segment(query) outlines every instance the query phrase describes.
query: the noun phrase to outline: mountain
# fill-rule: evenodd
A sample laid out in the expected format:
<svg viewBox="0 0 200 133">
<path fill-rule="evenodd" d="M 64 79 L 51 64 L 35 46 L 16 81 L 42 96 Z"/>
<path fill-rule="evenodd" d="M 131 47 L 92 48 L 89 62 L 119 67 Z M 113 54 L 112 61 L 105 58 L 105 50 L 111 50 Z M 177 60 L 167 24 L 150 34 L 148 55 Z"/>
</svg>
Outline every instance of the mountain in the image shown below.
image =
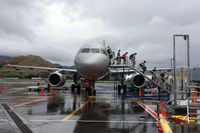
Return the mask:
<svg viewBox="0 0 200 133">
<path fill-rule="evenodd" d="M 19 56 L 11 58 L 2 62 L 0 62 L 0 77 L 14 77 L 25 78 L 38 77 L 47 77 L 49 73 L 49 71 L 47 70 L 34 69 L 18 68 L 8 68 L 7 65 L 8 64 L 22 65 L 33 66 L 50 67 L 55 67 L 57 66 L 51 63 L 52 62 L 47 61 L 42 58 L 38 56 L 30 55 L 26 56 Z"/>
<path fill-rule="evenodd" d="M 49 67 L 56 67 L 55 65 L 50 62 L 45 60 L 39 56 L 29 55 L 27 56 L 17 56 L 4 61 L 3 63 L 10 64 L 21 65 L 34 66 Z"/>
<path fill-rule="evenodd" d="M 12 58 L 12 57 L 0 55 L 0 62 L 7 60 L 11 58 Z"/>
<path fill-rule="evenodd" d="M 53 65 L 56 65 L 57 68 L 68 69 L 75 69 L 75 66 L 64 66 L 57 63 Z"/>
</svg>

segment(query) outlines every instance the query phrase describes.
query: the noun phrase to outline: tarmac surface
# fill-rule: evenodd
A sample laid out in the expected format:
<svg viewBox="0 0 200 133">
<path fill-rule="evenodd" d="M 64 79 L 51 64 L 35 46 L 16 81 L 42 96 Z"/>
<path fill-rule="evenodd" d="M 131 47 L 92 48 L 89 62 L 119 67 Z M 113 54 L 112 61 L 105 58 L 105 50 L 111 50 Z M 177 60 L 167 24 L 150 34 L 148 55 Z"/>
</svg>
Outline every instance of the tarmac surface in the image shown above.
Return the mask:
<svg viewBox="0 0 200 133">
<path fill-rule="evenodd" d="M 153 117 L 132 98 L 123 100 L 121 98 L 114 90 L 113 84 L 109 83 L 96 83 L 96 98 L 89 99 L 87 94 L 83 89 L 80 94 L 71 94 L 70 90 L 53 90 L 53 96 L 49 96 L 49 92 L 48 94 L 45 90 L 43 96 L 39 93 L 32 91 L 30 93 L 26 87 L 37 84 L 34 82 L 8 82 L 4 83 L 5 87 L 4 92 L 0 92 L 0 103 L 5 103 L 10 106 L 13 110 L 24 122 L 27 125 L 35 132 L 46 133 L 65 133 L 63 132 L 72 133 L 94 133 L 145 133 L 149 132 L 154 133 L 158 133 L 158 130 L 156 126 L 157 120 Z M 7 132 L 12 133 L 16 132 L 17 129 L 14 128 L 12 122 L 8 118 L 5 113 L 1 105 L 0 112 L 0 133 L 5 133 Z M 200 125 L 189 125 L 170 123 L 169 124 L 173 131 L 179 133 L 196 133 L 200 132 Z M 155 102 L 148 101 L 143 103 L 156 112 L 157 107 Z M 66 84 L 69 86 L 71 84 Z"/>
</svg>

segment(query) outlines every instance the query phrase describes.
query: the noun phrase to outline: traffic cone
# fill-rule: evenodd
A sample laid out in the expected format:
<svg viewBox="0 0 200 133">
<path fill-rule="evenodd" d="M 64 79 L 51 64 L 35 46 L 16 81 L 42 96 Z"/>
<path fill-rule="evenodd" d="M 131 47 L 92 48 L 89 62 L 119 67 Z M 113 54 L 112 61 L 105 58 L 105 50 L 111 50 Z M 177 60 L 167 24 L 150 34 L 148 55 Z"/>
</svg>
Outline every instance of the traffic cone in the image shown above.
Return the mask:
<svg viewBox="0 0 200 133">
<path fill-rule="evenodd" d="M 41 95 L 42 97 L 44 92 L 42 87 L 41 91 Z"/>
<path fill-rule="evenodd" d="M 142 96 L 141 89 L 139 89 L 139 96 Z"/>
<path fill-rule="evenodd" d="M 192 96 L 193 100 L 192 98 L 192 103 L 196 102 L 195 101 L 194 98 L 194 94 L 192 92 Z"/>
<path fill-rule="evenodd" d="M 164 117 L 166 116 L 166 112 L 165 103 L 163 101 L 163 111 L 162 109 L 163 112 L 162 113 Z"/>
<path fill-rule="evenodd" d="M 163 108 L 165 108 L 165 102 L 163 98 Z"/>
<path fill-rule="evenodd" d="M 157 122 L 156 127 L 159 128 L 160 126 L 159 122 L 158 124 Z"/>
<path fill-rule="evenodd" d="M 161 127 L 159 123 L 156 124 L 157 129 L 158 127 L 159 133 L 163 131 L 162 130 Z"/>
<path fill-rule="evenodd" d="M 162 108 L 162 113 L 165 118 L 166 116 L 167 109 L 166 108 L 164 98 L 163 101 L 161 108 Z M 167 120 L 167 119 L 166 118 L 166 120 Z"/>
<path fill-rule="evenodd" d="M 153 95 L 153 88 L 151 88 L 151 95 Z"/>
<path fill-rule="evenodd" d="M 2 86 L 2 93 L 4 93 L 4 88 L 5 88 L 3 83 Z"/>
<path fill-rule="evenodd" d="M 163 116 L 167 117 L 166 116 L 166 111 L 163 111 Z"/>
<path fill-rule="evenodd" d="M 195 103 L 197 103 L 197 97 L 198 97 L 197 93 L 193 94 L 195 95 Z"/>
<path fill-rule="evenodd" d="M 160 101 L 160 106 L 162 106 L 162 98 Z"/>
<path fill-rule="evenodd" d="M 196 90 L 198 89 L 194 88 L 194 92 L 195 90 L 197 93 L 195 93 L 194 95 L 196 98 L 195 97 L 195 102 L 197 102 L 197 100 L 198 94 L 196 94 L 199 92 Z"/>
<path fill-rule="evenodd" d="M 158 127 L 159 133 L 162 133 L 162 128 L 160 126 L 159 129 Z"/>
<path fill-rule="evenodd" d="M 159 113 L 162 114 L 163 114 L 162 103 L 162 98 L 160 101 L 160 106 Z"/>
<path fill-rule="evenodd" d="M 53 88 L 52 87 L 50 92 L 52 97 L 53 95 Z"/>
<path fill-rule="evenodd" d="M 163 111 L 162 106 L 159 110 L 159 114 L 163 114 Z"/>
</svg>

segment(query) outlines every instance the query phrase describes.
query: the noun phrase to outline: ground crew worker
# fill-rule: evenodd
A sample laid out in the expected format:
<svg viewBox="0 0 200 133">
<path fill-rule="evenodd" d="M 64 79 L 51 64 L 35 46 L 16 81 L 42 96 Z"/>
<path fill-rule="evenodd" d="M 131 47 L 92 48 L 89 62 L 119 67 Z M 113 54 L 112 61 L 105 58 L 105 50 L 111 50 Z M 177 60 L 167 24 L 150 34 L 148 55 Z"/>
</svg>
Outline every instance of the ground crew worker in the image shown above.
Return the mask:
<svg viewBox="0 0 200 133">
<path fill-rule="evenodd" d="M 136 57 L 137 53 L 133 53 L 135 54 L 131 54 L 130 57 L 129 57 L 132 62 L 132 66 L 135 67 L 136 63 Z"/>
<path fill-rule="evenodd" d="M 89 80 L 86 80 L 86 87 L 89 88 Z"/>
<path fill-rule="evenodd" d="M 145 61 L 139 64 L 139 66 L 142 68 L 143 72 L 142 70 L 143 74 L 146 70 L 146 64 L 145 66 L 146 62 L 146 59 Z"/>
<path fill-rule="evenodd" d="M 42 81 L 38 80 L 37 83 L 38 88 L 37 89 L 38 95 L 40 95 L 39 92 L 41 91 L 40 87 L 39 89 L 40 83 Z"/>
<path fill-rule="evenodd" d="M 125 52 L 122 56 L 124 66 L 126 63 L 126 57 L 128 53 L 127 51 L 126 54 Z"/>
<path fill-rule="evenodd" d="M 121 60 L 120 51 L 122 50 L 118 50 L 117 57 L 116 56 L 117 64 L 121 64 Z"/>
<path fill-rule="evenodd" d="M 41 82 L 42 81 L 38 80 L 37 85 L 39 86 Z"/>
</svg>

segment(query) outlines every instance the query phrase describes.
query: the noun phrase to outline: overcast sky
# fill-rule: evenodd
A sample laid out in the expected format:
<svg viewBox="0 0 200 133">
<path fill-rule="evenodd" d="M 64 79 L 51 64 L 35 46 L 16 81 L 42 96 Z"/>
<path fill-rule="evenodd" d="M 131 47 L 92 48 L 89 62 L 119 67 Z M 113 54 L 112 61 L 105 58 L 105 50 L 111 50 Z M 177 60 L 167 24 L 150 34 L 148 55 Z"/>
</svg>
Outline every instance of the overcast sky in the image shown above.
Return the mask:
<svg viewBox="0 0 200 133">
<path fill-rule="evenodd" d="M 64 65 L 74 65 L 73 59 L 80 46 L 88 42 L 95 42 L 102 43 L 104 39 L 108 45 L 116 51 L 120 49 L 124 52 L 128 51 L 130 53 L 137 52 L 137 63 L 147 59 L 147 66 L 169 67 L 172 56 L 172 40 L 173 34 L 180 33 L 186 33 L 190 35 L 191 51 L 191 65 L 198 65 L 200 60 L 200 36 L 200 1 L 198 0 L 114 0 L 0 0 L 0 55 L 16 56 L 19 55 L 38 55 L 50 61 Z M 179 66 L 184 66 L 186 63 L 186 44 L 182 37 L 177 40 L 177 57 Z"/>
</svg>

